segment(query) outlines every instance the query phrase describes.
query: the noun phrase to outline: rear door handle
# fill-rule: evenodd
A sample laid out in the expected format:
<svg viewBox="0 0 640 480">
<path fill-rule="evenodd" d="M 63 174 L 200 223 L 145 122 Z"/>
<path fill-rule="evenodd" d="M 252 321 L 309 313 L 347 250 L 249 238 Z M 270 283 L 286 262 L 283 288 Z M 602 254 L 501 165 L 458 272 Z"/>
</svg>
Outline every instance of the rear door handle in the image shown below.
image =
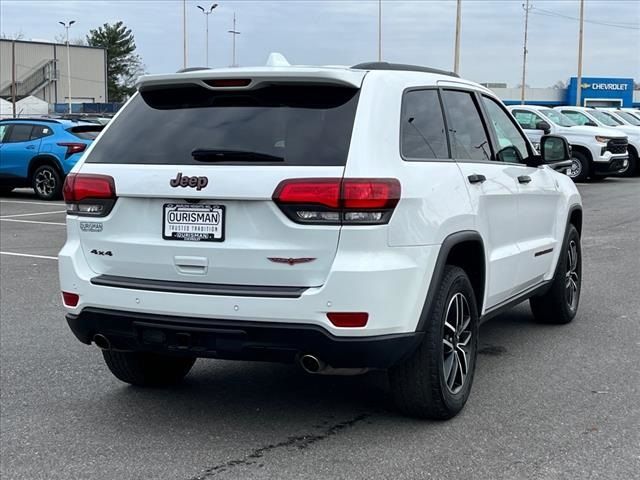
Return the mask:
<svg viewBox="0 0 640 480">
<path fill-rule="evenodd" d="M 468 180 L 471 184 L 482 183 L 486 181 L 486 177 L 484 175 L 478 174 L 473 174 L 468 176 Z"/>
<path fill-rule="evenodd" d="M 519 176 L 518 179 L 519 183 L 524 184 L 531 182 L 531 177 L 527 175 L 521 175 L 523 176 Z"/>
</svg>

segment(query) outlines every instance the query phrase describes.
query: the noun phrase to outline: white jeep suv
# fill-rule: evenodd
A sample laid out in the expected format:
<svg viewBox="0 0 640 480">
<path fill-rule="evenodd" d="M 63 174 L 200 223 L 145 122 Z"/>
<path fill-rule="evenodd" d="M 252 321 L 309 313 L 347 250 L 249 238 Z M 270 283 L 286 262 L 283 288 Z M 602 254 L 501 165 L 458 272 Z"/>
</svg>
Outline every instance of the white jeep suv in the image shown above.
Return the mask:
<svg viewBox="0 0 640 480">
<path fill-rule="evenodd" d="M 510 111 L 534 145 L 539 144 L 541 137 L 546 134 L 560 135 L 566 138 L 572 148 L 572 165 L 567 174 L 576 181 L 583 181 L 590 177 L 595 178 L 618 174 L 625 171 L 628 167 L 629 157 L 627 150 L 627 138 L 625 133 L 612 128 L 608 128 L 579 125 L 569 118 L 558 111 L 548 107 L 528 105 L 508 106 Z"/>
<path fill-rule="evenodd" d="M 481 322 L 528 298 L 538 321 L 565 324 L 575 317 L 581 288 L 581 198 L 571 179 L 553 169 L 569 166 L 569 146 L 562 137 L 544 137 L 539 156 L 515 121 L 491 90 L 434 69 L 374 62 L 351 67 L 266 67 L 207 70 L 141 77 L 137 92 L 106 128 L 67 179 L 64 192 L 67 209 L 68 238 L 59 256 L 60 280 L 67 321 L 79 341 L 99 346 L 112 373 L 125 382 L 141 385 L 169 384 L 185 377 L 197 357 L 297 362 L 310 373 L 355 373 L 374 368 L 389 370 L 393 395 L 401 412 L 421 417 L 450 418 L 464 407 L 473 381 Z"/>
</svg>

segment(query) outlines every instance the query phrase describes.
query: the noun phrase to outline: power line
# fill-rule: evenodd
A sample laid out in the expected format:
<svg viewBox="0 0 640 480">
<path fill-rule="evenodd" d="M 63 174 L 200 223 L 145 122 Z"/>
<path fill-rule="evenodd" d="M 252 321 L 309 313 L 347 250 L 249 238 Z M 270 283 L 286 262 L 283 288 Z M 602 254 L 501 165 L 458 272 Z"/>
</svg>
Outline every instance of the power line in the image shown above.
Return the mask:
<svg viewBox="0 0 640 480">
<path fill-rule="evenodd" d="M 604 22 L 593 20 L 584 20 L 585 23 L 589 23 L 598 25 L 624 29 L 631 30 L 640 30 L 640 24 L 634 23 L 617 23 Z M 579 21 L 579 18 L 559 13 L 554 11 L 532 7 L 531 13 L 541 16 L 555 17 L 578 21 Z"/>
</svg>

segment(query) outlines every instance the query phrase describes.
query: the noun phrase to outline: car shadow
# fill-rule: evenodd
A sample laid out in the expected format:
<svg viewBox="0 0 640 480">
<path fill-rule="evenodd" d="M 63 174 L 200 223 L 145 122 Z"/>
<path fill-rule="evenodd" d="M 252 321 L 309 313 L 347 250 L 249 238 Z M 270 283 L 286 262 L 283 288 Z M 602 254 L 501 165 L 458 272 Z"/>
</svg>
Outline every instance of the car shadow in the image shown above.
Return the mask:
<svg viewBox="0 0 640 480">
<path fill-rule="evenodd" d="M 403 418 L 393 410 L 386 371 L 373 371 L 357 376 L 327 376 L 306 374 L 298 366 L 264 363 L 200 359 L 183 383 L 169 388 L 143 388 L 125 385 L 114 380 L 106 388 L 105 403 L 116 408 L 108 408 L 112 420 L 117 420 L 124 410 L 128 417 L 155 417 L 154 426 L 159 429 L 165 428 L 164 422 L 173 423 L 179 421 L 194 428 L 226 422 L 233 418 L 238 422 L 237 429 L 268 418 L 274 425 L 310 423 L 319 429 L 333 421 L 371 415 Z M 546 330 L 559 327 L 535 324 L 528 306 L 521 306 L 482 325 L 480 332 L 479 359 L 476 373 L 478 377 L 491 378 L 499 362 L 487 361 L 487 357 L 508 356 L 510 351 L 519 351 L 523 343 L 536 342 L 536 335 L 544 336 Z M 474 398 L 482 397 L 483 391 L 474 391 Z M 477 382 L 473 389 L 482 388 L 482 382 Z"/>
</svg>

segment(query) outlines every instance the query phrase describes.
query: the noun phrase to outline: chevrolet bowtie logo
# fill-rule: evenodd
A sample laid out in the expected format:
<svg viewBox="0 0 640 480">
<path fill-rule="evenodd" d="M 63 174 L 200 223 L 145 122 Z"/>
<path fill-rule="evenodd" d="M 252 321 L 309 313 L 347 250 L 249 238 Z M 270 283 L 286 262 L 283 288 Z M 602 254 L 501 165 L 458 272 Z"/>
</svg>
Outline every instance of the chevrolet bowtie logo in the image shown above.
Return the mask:
<svg viewBox="0 0 640 480">
<path fill-rule="evenodd" d="M 591 87 L 591 84 L 587 83 L 582 83 L 581 86 L 582 89 L 587 89 Z"/>
</svg>

